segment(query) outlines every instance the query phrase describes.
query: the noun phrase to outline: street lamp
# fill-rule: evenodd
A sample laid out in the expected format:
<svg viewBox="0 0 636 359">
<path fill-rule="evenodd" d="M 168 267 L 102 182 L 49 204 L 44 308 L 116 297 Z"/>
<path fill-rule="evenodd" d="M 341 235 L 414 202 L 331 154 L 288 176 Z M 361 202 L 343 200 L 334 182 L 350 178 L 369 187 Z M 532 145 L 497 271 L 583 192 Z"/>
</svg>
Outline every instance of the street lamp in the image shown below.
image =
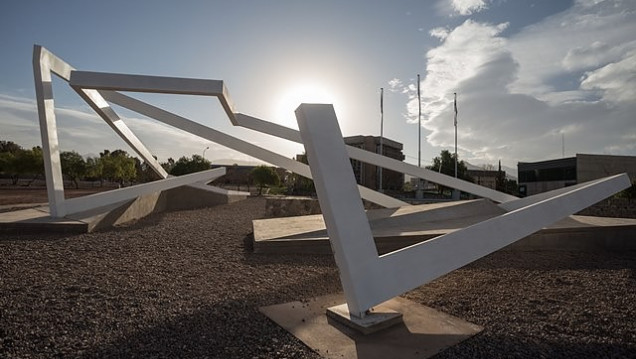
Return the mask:
<svg viewBox="0 0 636 359">
<path fill-rule="evenodd" d="M 207 149 L 208 151 L 209 147 L 208 145 L 203 151 L 203 152 L 202 156 L 204 160 L 205 158 L 205 153 Z"/>
</svg>

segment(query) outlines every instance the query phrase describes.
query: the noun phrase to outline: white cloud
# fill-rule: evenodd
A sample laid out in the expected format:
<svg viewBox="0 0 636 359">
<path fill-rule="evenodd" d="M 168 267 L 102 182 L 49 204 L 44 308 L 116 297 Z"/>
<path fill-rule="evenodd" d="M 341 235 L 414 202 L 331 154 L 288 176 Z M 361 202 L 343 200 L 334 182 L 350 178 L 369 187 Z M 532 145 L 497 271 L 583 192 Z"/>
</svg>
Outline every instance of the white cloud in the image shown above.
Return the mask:
<svg viewBox="0 0 636 359">
<path fill-rule="evenodd" d="M 441 40 L 441 44 L 427 53 L 427 72 L 422 82 L 423 106 L 426 121 L 423 125 L 429 132 L 427 142 L 439 148 L 452 148 L 454 139 L 452 92 L 458 92 L 458 142 L 461 158 L 476 163 L 494 163 L 498 160 L 513 167 L 519 161 L 536 161 L 561 157 L 562 138 L 565 138 L 566 157 L 578 153 L 601 153 L 633 156 L 636 149 L 636 121 L 636 49 L 632 34 L 636 32 L 636 11 L 631 3 L 607 1 L 602 2 L 579 2 L 569 9 L 522 30 L 510 38 L 500 36 L 507 24 L 493 25 L 468 20 L 453 30 L 436 29 L 429 34 Z M 417 100 L 411 90 L 407 107 L 411 123 L 417 109 Z"/>
<path fill-rule="evenodd" d="M 606 1 L 579 1 L 571 8 L 524 29 L 510 39 L 508 47 L 519 66 L 517 80 L 509 85 L 511 92 L 531 94 L 539 98 L 558 103 L 561 90 L 569 91 L 578 90 L 577 96 L 569 96 L 577 100 L 584 100 L 595 94 L 578 87 L 579 83 L 574 81 L 570 88 L 562 89 L 556 88 L 553 79 L 557 77 L 571 76 L 577 79 L 584 71 L 593 71 L 601 67 L 621 60 L 627 53 L 636 49 L 636 42 L 632 36 L 636 31 L 636 10 L 633 2 L 608 0 Z"/>
<path fill-rule="evenodd" d="M 636 100 L 636 51 L 633 51 L 620 61 L 612 63 L 593 71 L 587 72 L 584 79 L 581 83 L 582 89 L 599 89 L 603 90 L 603 100 L 609 103 L 622 102 L 632 102 Z"/>
<path fill-rule="evenodd" d="M 423 102 L 423 114 L 429 118 L 434 118 L 444 111 L 452 99 L 453 93 L 457 91 L 457 86 L 460 82 L 475 76 L 485 64 L 492 61 L 505 52 L 506 39 L 496 36 L 507 27 L 506 23 L 497 25 L 483 24 L 467 20 L 448 34 L 441 45 L 427 52 L 427 71 L 421 85 L 421 90 Z M 408 104 L 409 113 L 414 117 L 417 110 L 417 98 L 411 92 L 411 99 Z"/>
<path fill-rule="evenodd" d="M 487 8 L 485 1 L 481 0 L 451 0 L 451 5 L 453 9 L 461 15 L 465 15 L 464 16 L 479 12 Z"/>
</svg>

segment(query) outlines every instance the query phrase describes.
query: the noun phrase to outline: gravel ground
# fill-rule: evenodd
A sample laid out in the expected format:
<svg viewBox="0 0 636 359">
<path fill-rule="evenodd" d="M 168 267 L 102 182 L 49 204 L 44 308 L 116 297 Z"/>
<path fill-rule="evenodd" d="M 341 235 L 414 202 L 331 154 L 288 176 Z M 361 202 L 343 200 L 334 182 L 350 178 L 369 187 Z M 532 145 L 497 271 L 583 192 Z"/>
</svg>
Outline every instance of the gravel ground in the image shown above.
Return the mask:
<svg viewBox="0 0 636 359">
<path fill-rule="evenodd" d="M 329 256 L 255 255 L 245 249 L 244 240 L 250 236 L 252 219 L 264 216 L 264 199 L 251 198 L 245 201 L 213 208 L 166 213 L 109 231 L 71 236 L 3 236 L 0 245 L 0 358 L 182 357 L 189 358 L 320 358 L 317 354 L 258 312 L 258 307 L 337 292 L 341 289 L 333 259 Z M 408 298 L 486 327 L 482 333 L 439 354 L 438 358 L 505 358 L 636 357 L 636 253 L 536 252 L 500 251 L 406 294 Z"/>
</svg>

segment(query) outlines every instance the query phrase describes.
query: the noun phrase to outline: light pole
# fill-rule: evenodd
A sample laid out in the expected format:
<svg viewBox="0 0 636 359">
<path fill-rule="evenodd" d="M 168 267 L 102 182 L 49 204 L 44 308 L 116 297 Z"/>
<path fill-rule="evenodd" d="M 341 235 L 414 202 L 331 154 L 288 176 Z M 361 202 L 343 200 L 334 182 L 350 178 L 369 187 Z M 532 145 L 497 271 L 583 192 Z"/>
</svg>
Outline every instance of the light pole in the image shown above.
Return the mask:
<svg viewBox="0 0 636 359">
<path fill-rule="evenodd" d="M 206 148 L 204 148 L 202 155 L 203 159 L 205 159 L 205 153 L 207 149 L 208 151 L 209 147 L 208 145 Z"/>
</svg>

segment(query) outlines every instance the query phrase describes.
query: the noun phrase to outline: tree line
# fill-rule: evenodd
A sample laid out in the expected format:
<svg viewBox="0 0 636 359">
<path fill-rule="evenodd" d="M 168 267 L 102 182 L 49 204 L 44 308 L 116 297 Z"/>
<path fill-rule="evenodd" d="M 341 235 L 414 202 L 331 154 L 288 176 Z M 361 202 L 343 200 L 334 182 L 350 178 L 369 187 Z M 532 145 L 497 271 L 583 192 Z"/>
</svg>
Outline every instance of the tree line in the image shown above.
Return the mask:
<svg viewBox="0 0 636 359">
<path fill-rule="evenodd" d="M 149 165 L 135 157 L 131 156 L 124 150 L 119 149 L 112 151 L 106 149 L 97 156 L 85 158 L 75 151 L 61 151 L 60 158 L 62 172 L 65 179 L 72 182 L 77 189 L 80 181 L 86 181 L 99 182 L 101 187 L 106 181 L 123 186 L 152 181 L 160 178 Z M 44 178 L 44 162 L 42 148 L 38 146 L 27 149 L 11 141 L 0 140 L 0 176 L 11 180 L 12 185 L 17 185 L 21 179 L 26 179 L 28 187 L 36 180 Z M 209 169 L 212 164 L 201 156 L 195 154 L 191 157 L 183 156 L 176 161 L 172 157 L 160 165 L 170 174 L 177 176 Z"/>
</svg>

